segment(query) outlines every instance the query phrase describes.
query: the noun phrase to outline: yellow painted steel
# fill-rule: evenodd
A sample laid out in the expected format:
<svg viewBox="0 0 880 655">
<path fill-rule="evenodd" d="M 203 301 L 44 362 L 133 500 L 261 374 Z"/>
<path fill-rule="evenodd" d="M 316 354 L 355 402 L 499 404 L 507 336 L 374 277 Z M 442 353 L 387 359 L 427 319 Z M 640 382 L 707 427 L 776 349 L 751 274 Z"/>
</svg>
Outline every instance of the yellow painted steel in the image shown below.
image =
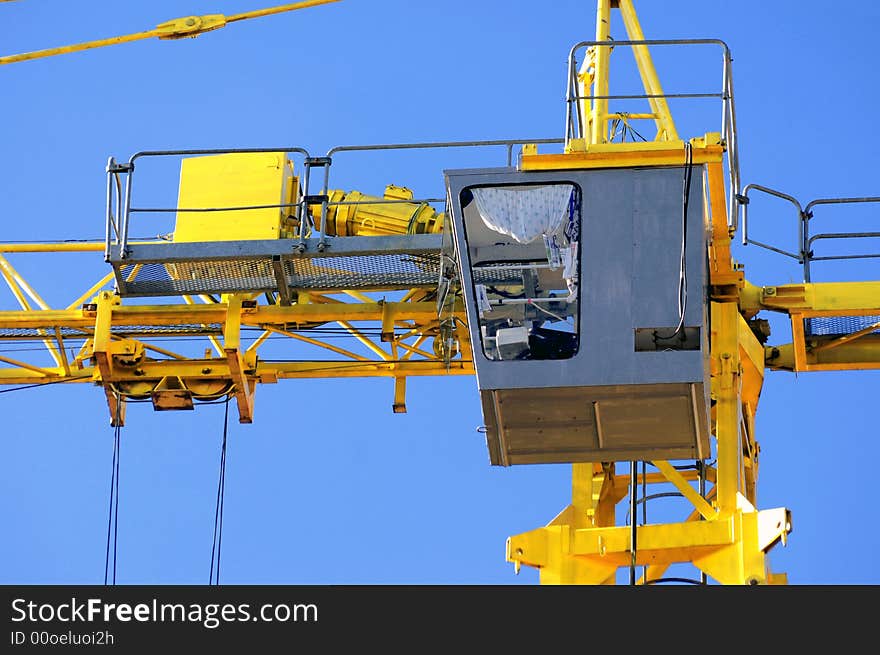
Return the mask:
<svg viewBox="0 0 880 655">
<path fill-rule="evenodd" d="M 181 163 L 178 209 L 174 234 L 174 242 L 230 241 L 281 238 L 287 216 L 297 214 L 293 205 L 297 200 L 296 183 L 292 165 L 284 153 L 232 153 L 228 154 L 184 158 Z M 230 208 L 221 211 L 197 212 L 183 211 L 187 209 L 215 209 Z M 231 209 L 236 207 L 256 207 L 252 209 Z"/>
<path fill-rule="evenodd" d="M 634 45 L 633 50 L 639 72 L 646 94 L 650 96 L 648 100 L 652 113 L 655 119 L 657 129 L 655 141 L 678 141 L 679 137 L 666 99 L 663 95 L 663 89 L 655 69 L 652 58 L 646 45 Z M 646 40 L 631 0 L 618 0 L 618 7 L 624 22 L 629 40 L 634 41 Z"/>
<path fill-rule="evenodd" d="M 20 62 L 76 52 L 151 38 L 167 39 L 194 38 L 206 32 L 218 29 L 229 23 L 336 2 L 340 0 L 306 0 L 306 1 L 278 6 L 271 8 L 227 16 L 220 14 L 182 17 L 161 23 L 155 29 L 142 32 L 19 54 L 0 57 L 0 65 Z"/>
<path fill-rule="evenodd" d="M 661 166 L 682 166 L 685 160 L 684 143 L 680 141 L 674 142 L 660 142 L 632 143 L 607 143 L 593 146 L 587 151 L 575 151 L 558 154 L 522 154 L 521 159 L 521 170 L 550 170 L 608 168 L 629 168 L 648 165 Z M 720 162 L 724 154 L 723 146 L 716 144 L 702 145 L 702 143 L 693 148 L 693 164 Z"/>
<path fill-rule="evenodd" d="M 383 235 L 437 233 L 442 231 L 444 214 L 436 212 L 428 203 L 404 202 L 413 199 L 414 195 L 410 188 L 388 185 L 382 198 L 366 195 L 356 191 L 345 192 L 340 190 L 332 190 L 328 192 L 329 201 L 326 222 L 320 204 L 311 208 L 317 226 L 325 228 L 327 234 L 333 236 L 379 236 Z M 382 203 L 382 199 L 398 201 L 390 203 Z"/>
<path fill-rule="evenodd" d="M 765 584 L 785 582 L 786 577 L 770 572 L 765 553 L 777 543 L 784 541 L 792 525 L 786 508 L 759 511 L 755 508 L 758 448 L 754 432 L 754 419 L 763 381 L 766 351 L 747 321 L 765 306 L 756 304 L 760 295 L 750 288 L 730 254 L 732 233 L 728 226 L 723 163 L 724 147 L 717 135 L 708 135 L 692 142 L 695 165 L 701 165 L 706 183 L 706 219 L 711 235 L 708 251 L 712 301 L 709 305 L 711 367 L 711 432 L 715 440 L 717 461 L 711 476 L 706 470 L 705 482 L 712 485 L 703 496 L 693 485 L 694 476 L 686 476 L 668 462 L 653 462 L 659 472 L 639 477 L 640 484 L 667 484 L 681 494 L 692 510 L 681 522 L 637 526 L 636 550 L 632 545 L 632 527 L 615 525 L 615 506 L 631 493 L 625 476 L 613 475 L 613 464 L 573 465 L 573 502 L 546 526 L 510 538 L 507 545 L 507 558 L 518 569 L 523 565 L 538 568 L 542 584 L 613 584 L 618 570 L 634 564 L 649 567 L 639 583 L 655 583 L 672 563 L 689 563 L 715 581 L 725 584 Z M 677 165 L 684 164 L 683 144 L 654 142 L 647 144 L 604 144 L 559 155 L 523 154 L 521 167 L 531 170 Z M 841 298 L 865 300 L 861 293 L 842 293 L 826 293 L 827 302 L 843 303 L 850 312 L 854 302 L 843 302 Z M 753 301 L 750 311 L 744 311 L 739 304 L 741 289 Z M 820 351 L 829 354 L 852 345 L 848 343 Z"/>
<path fill-rule="evenodd" d="M 705 179 L 709 279 L 711 430 L 717 458 L 714 467 L 680 471 L 670 462 L 653 462 L 657 470 L 635 476 L 638 485 L 664 486 L 682 495 L 682 521 L 637 526 L 634 549 L 631 526 L 618 524 L 616 507 L 632 493 L 629 476 L 618 473 L 616 462 L 585 462 L 572 464 L 572 501 L 545 526 L 508 538 L 506 556 L 518 571 L 522 565 L 538 568 L 542 584 L 615 584 L 617 572 L 633 564 L 646 567 L 640 584 L 657 583 L 669 565 L 686 562 L 721 584 L 786 583 L 786 575 L 769 571 L 766 553 L 792 531 L 788 509 L 757 510 L 758 453 L 755 420 L 766 369 L 798 371 L 880 369 L 880 337 L 872 325 L 846 335 L 807 337 L 803 320 L 818 317 L 880 315 L 880 281 L 753 286 L 731 256 L 732 228 L 728 224 L 724 163 L 726 146 L 715 132 L 690 140 L 694 163 Z M 99 384 L 105 392 L 111 423 L 125 423 L 125 399 L 152 398 L 157 409 L 193 407 L 193 402 L 235 396 L 240 422 L 254 421 L 256 386 L 291 379 L 388 377 L 393 380 L 392 410 L 405 411 L 406 377 L 474 374 L 464 308 L 458 298 L 441 321 L 430 290 L 411 290 L 396 301 L 381 301 L 357 290 L 333 295 L 301 291 L 290 305 L 256 304 L 253 296 L 232 294 L 177 304 L 124 305 L 112 292 L 100 290 L 112 279 L 106 275 L 65 309 L 50 308 L 5 257 L 0 257 L 0 271 L 22 310 L 0 311 L 0 339 L 29 339 L 46 344 L 52 363 L 0 357 L 0 386 L 66 382 Z M 684 165 L 686 153 L 664 99 L 652 99 L 647 114 L 609 113 L 607 100 L 584 101 L 585 141 L 570 144 L 563 154 L 538 154 L 536 147 L 525 147 L 519 164 L 522 171 Z M 295 204 L 299 184 L 283 154 L 185 159 L 179 203 L 181 208 Z M 332 236 L 435 233 L 443 230 L 444 215 L 413 199 L 410 189 L 391 185 L 382 197 L 331 190 L 326 218 L 317 204 L 310 208 L 316 224 Z M 188 242 L 286 237 L 296 227 L 278 207 L 240 212 L 179 213 L 174 240 Z M 232 21 L 336 1 L 318 0 L 226 17 L 220 15 L 174 20 L 136 38 L 194 36 Z M 591 48 L 579 76 L 582 95 L 608 95 L 611 47 Z M 620 8 L 630 40 L 643 39 L 631 0 L 597 0 L 596 40 L 609 40 L 611 8 Z M 616 119 L 654 119 L 658 140 L 643 143 L 608 143 L 608 121 Z M 269 337 L 284 338 L 315 348 L 331 358 L 276 362 L 260 356 Z M 766 345 L 756 317 L 771 310 L 791 317 L 793 338 L 791 344 Z M 2 254 L 103 251 L 103 243 L 61 243 L 57 244 L 0 244 Z M 159 337 L 196 335 L 214 348 L 193 357 L 157 345 Z M 342 326 L 366 354 L 343 348 L 308 331 L 326 322 Z M 646 95 L 663 94 L 647 48 L 636 49 L 636 58 Z M 134 39 L 122 37 L 30 54 L 29 59 Z M 75 338 L 84 341 L 77 354 L 68 359 L 64 342 Z M 244 327 L 260 333 L 248 347 L 241 338 Z"/>
<path fill-rule="evenodd" d="M 679 137 L 649 50 L 647 45 L 633 45 L 632 49 L 636 64 L 650 109 L 650 113 L 609 112 L 610 63 L 613 46 L 595 45 L 588 49 L 577 76 L 579 102 L 581 106 L 580 114 L 585 122 L 582 126 L 583 139 L 569 141 L 566 152 L 596 151 L 598 146 L 608 144 L 613 136 L 608 124 L 614 120 L 653 119 L 656 126 L 655 142 L 679 142 Z M 628 40 L 635 41 L 646 40 L 631 0 L 597 0 L 595 41 L 608 42 L 612 40 L 611 31 L 612 9 L 617 7 L 623 20 Z"/>
<path fill-rule="evenodd" d="M 745 315 L 753 317 L 763 310 L 787 314 L 791 320 L 792 343 L 765 346 L 765 364 L 768 368 L 800 372 L 811 371 L 855 370 L 880 369 L 880 324 L 869 320 L 865 327 L 848 334 L 829 336 L 806 336 L 804 321 L 811 318 L 853 317 L 880 317 L 880 281 L 832 282 L 793 284 L 758 287 L 746 282 L 739 293 L 740 305 Z"/>
<path fill-rule="evenodd" d="M 104 387 L 111 418 L 115 422 L 117 399 L 123 402 L 118 411 L 123 424 L 125 398 L 142 398 L 151 394 L 158 409 L 168 409 L 155 401 L 160 392 L 175 398 L 183 393 L 196 400 L 212 399 L 228 390 L 235 395 L 242 423 L 253 420 L 255 390 L 258 383 L 274 383 L 281 379 L 389 377 L 395 380 L 393 409 L 405 410 L 405 377 L 474 374 L 467 339 L 459 339 L 459 356 L 450 361 L 419 347 L 425 340 L 439 337 L 436 302 L 417 300 L 419 294 L 407 293 L 408 301 L 394 302 L 379 301 L 359 292 L 350 294 L 358 302 L 342 302 L 316 294 L 305 295 L 293 306 L 244 304 L 245 297 L 229 295 L 209 304 L 125 305 L 111 292 L 104 291 L 76 309 L 0 311 L 0 333 L 13 332 L 16 339 L 47 340 L 57 353 L 64 350 L 61 334 L 78 334 L 87 341 L 72 363 L 64 357 L 53 366 L 3 358 L 0 376 L 1 385 L 91 381 Z M 269 334 L 305 343 L 341 356 L 342 360 L 315 359 L 292 362 L 277 362 L 257 357 Z M 192 336 L 193 332 L 179 326 L 201 326 L 203 338 L 217 346 L 218 357 L 188 357 L 151 342 L 159 336 Z M 341 323 L 372 357 L 349 351 L 323 339 L 308 337 L 308 326 L 330 322 Z M 264 334 L 245 349 L 241 341 L 241 327 L 260 328 Z M 460 300 L 453 308 L 452 317 L 464 327 L 465 315 Z M 384 325 L 385 337 L 375 335 L 372 324 Z M 119 339 L 113 330 L 124 329 L 129 338 Z M 152 359 L 147 351 L 164 355 L 167 359 Z M 394 334 L 395 326 L 407 326 L 405 331 Z"/>
<path fill-rule="evenodd" d="M 604 97 L 609 95 L 609 72 L 611 48 L 607 46 L 594 46 L 592 49 L 594 53 L 594 67 L 595 71 L 593 76 L 594 90 L 594 95 L 598 97 L 592 101 L 592 112 L 590 120 L 590 132 L 588 142 L 590 146 L 607 142 L 608 138 L 606 128 L 608 108 L 608 100 Z M 611 5 L 611 0 L 598 0 L 597 4 L 595 40 L 601 42 L 610 41 Z"/>
<path fill-rule="evenodd" d="M 174 242 L 194 242 L 286 238 L 293 238 L 299 234 L 297 203 L 300 199 L 299 178 L 293 174 L 293 165 L 284 153 L 231 153 L 186 158 L 182 160 Z M 444 216 L 427 203 L 415 201 L 412 189 L 389 184 L 381 198 L 354 191 L 329 190 L 326 220 L 321 203 L 308 207 L 315 225 L 329 236 L 370 236 L 435 233 L 442 232 Z M 90 249 L 84 244 L 66 244 L 71 251 Z M 38 251 L 13 248 L 15 252 Z M 189 209 L 214 211 L 184 211 Z"/>
</svg>

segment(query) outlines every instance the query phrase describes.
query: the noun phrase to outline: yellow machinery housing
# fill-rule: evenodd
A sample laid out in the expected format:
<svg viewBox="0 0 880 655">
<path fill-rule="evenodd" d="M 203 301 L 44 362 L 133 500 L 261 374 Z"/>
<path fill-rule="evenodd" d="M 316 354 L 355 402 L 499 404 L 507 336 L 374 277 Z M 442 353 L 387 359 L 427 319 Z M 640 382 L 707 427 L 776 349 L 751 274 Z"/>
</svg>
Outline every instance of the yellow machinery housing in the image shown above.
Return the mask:
<svg viewBox="0 0 880 655">
<path fill-rule="evenodd" d="M 292 163 L 284 153 L 236 153 L 184 158 L 181 163 L 178 209 L 173 238 L 175 242 L 224 241 L 279 238 L 292 228 L 289 208 L 295 207 L 298 200 L 298 178 L 294 175 Z M 183 211 L 187 209 L 203 210 L 230 207 L 230 209 L 217 211 Z M 243 206 L 254 209 L 234 209 Z"/>
</svg>

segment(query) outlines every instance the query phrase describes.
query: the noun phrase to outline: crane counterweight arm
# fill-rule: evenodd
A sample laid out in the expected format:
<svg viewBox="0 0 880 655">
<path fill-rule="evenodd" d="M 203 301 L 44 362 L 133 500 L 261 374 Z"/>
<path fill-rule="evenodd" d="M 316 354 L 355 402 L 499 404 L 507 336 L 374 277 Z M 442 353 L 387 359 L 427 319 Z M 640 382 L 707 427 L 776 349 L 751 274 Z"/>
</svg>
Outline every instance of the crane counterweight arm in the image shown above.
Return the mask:
<svg viewBox="0 0 880 655">
<path fill-rule="evenodd" d="M 30 52 L 0 57 L 0 65 L 48 57 L 156 37 L 165 40 L 185 38 L 193 38 L 203 33 L 221 28 L 229 23 L 337 2 L 341 0 L 307 0 L 302 2 L 294 3 L 228 16 L 221 14 L 213 14 L 201 16 L 189 16 L 175 19 L 161 23 L 155 29 L 143 32 Z"/>
</svg>

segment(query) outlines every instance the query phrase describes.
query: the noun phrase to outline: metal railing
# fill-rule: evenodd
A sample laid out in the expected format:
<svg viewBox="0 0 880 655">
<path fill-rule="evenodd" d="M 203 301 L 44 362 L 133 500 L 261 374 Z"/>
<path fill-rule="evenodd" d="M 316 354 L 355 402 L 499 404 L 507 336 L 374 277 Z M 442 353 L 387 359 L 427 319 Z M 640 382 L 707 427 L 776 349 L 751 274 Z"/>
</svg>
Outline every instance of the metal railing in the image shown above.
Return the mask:
<svg viewBox="0 0 880 655">
<path fill-rule="evenodd" d="M 113 157 L 109 158 L 106 170 L 107 175 L 105 245 L 105 261 L 125 259 L 128 251 L 131 219 L 133 214 L 153 213 L 241 211 L 256 209 L 287 208 L 295 209 L 301 246 L 304 247 L 309 228 L 308 206 L 322 205 L 322 217 L 326 217 L 329 206 L 407 203 L 434 203 L 445 202 L 446 198 L 405 199 L 387 199 L 329 202 L 330 170 L 334 155 L 344 152 L 354 152 L 426 149 L 490 147 L 506 146 L 508 167 L 513 164 L 513 150 L 515 146 L 527 144 L 562 144 L 564 139 L 554 138 L 535 139 L 511 139 L 337 146 L 330 149 L 324 157 L 313 157 L 306 149 L 298 147 L 206 149 L 142 151 L 131 156 L 127 163 L 119 164 Z M 132 207 L 132 199 L 135 165 L 137 160 L 152 157 L 191 156 L 248 153 L 274 153 L 301 154 L 303 168 L 300 199 L 296 203 L 248 206 L 197 208 L 170 207 L 166 208 Z M 323 168 L 321 194 L 311 195 L 311 168 Z M 326 245 L 326 230 L 321 229 L 317 249 L 322 252 Z"/>
<path fill-rule="evenodd" d="M 880 203 L 880 197 L 856 197 L 822 198 L 813 200 L 802 207 L 797 199 L 785 193 L 756 184 L 748 184 L 736 199 L 742 208 L 742 245 L 754 245 L 794 259 L 803 266 L 803 282 L 808 283 L 812 279 L 811 263 L 819 261 L 867 259 L 880 259 L 880 252 L 816 256 L 813 248 L 815 241 L 826 240 L 880 238 L 880 231 L 826 232 L 810 235 L 810 222 L 814 217 L 813 208 L 822 205 L 833 205 L 875 203 Z M 752 189 L 784 200 L 793 205 L 796 213 L 798 240 L 798 252 L 794 253 L 751 238 L 748 231 L 749 222 L 748 211 L 750 200 L 749 193 Z"/>
<path fill-rule="evenodd" d="M 683 99 L 700 99 L 715 98 L 721 100 L 721 135 L 728 154 L 728 174 L 730 185 L 728 212 L 728 226 L 732 232 L 736 232 L 738 217 L 734 200 L 740 193 L 740 176 L 735 105 L 732 76 L 732 59 L 729 48 L 724 41 L 716 39 L 674 39 L 664 40 L 582 41 L 571 47 L 568 58 L 568 75 L 566 97 L 566 113 L 565 142 L 566 146 L 574 139 L 583 138 L 585 134 L 585 119 L 581 111 L 581 100 L 643 100 L 676 98 Z M 580 50 L 595 47 L 677 46 L 712 45 L 720 47 L 722 51 L 722 76 L 721 89 L 716 92 L 692 93 L 629 94 L 605 95 L 578 95 L 577 57 Z M 608 116 L 613 117 L 621 112 L 609 112 Z"/>
<path fill-rule="evenodd" d="M 307 162 L 311 157 L 305 148 L 295 147 L 259 148 L 198 149 L 150 151 L 141 151 L 132 155 L 126 164 L 119 164 L 113 157 L 109 158 L 107 168 L 107 208 L 105 236 L 105 261 L 110 261 L 115 247 L 119 259 L 125 259 L 128 248 L 131 218 L 132 213 L 157 213 L 202 212 L 289 207 L 296 207 L 298 217 L 301 222 L 304 216 L 305 204 L 304 199 L 289 205 L 280 204 L 240 207 L 208 208 L 140 208 L 131 206 L 135 166 L 137 160 L 144 158 L 254 153 L 296 153 L 302 155 Z M 121 179 L 124 174 L 124 184 Z"/>
</svg>

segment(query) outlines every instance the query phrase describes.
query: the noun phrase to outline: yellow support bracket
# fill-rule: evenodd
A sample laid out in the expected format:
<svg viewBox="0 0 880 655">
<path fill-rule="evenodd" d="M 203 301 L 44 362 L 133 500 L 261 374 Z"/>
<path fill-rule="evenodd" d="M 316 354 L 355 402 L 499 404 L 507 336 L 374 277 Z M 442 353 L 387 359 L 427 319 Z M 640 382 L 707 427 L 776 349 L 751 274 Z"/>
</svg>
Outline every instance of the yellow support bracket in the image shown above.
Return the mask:
<svg viewBox="0 0 880 655">
<path fill-rule="evenodd" d="M 159 24 L 154 31 L 156 36 L 160 39 L 167 39 L 194 38 L 203 33 L 224 27 L 227 23 L 226 15 L 218 14 L 198 16 L 188 16 L 170 20 Z"/>
<path fill-rule="evenodd" d="M 394 413 L 406 413 L 406 404 L 405 400 L 406 396 L 406 377 L 394 377 L 394 399 L 392 408 Z"/>
<path fill-rule="evenodd" d="M 240 423 L 253 423 L 254 398 L 256 379 L 247 375 L 247 369 L 255 369 L 255 362 L 246 362 L 241 353 L 240 336 L 242 317 L 242 297 L 237 295 L 230 295 L 225 298 L 227 311 L 224 329 L 224 350 L 234 386 L 234 391 L 238 409 Z"/>
<path fill-rule="evenodd" d="M 111 426 L 123 426 L 125 421 L 126 401 L 115 390 L 113 384 L 112 341 L 111 332 L 113 307 L 119 305 L 120 299 L 110 292 L 104 291 L 94 298 L 96 307 L 92 352 L 92 356 L 96 366 L 95 379 L 102 384 L 108 404 Z"/>
</svg>

